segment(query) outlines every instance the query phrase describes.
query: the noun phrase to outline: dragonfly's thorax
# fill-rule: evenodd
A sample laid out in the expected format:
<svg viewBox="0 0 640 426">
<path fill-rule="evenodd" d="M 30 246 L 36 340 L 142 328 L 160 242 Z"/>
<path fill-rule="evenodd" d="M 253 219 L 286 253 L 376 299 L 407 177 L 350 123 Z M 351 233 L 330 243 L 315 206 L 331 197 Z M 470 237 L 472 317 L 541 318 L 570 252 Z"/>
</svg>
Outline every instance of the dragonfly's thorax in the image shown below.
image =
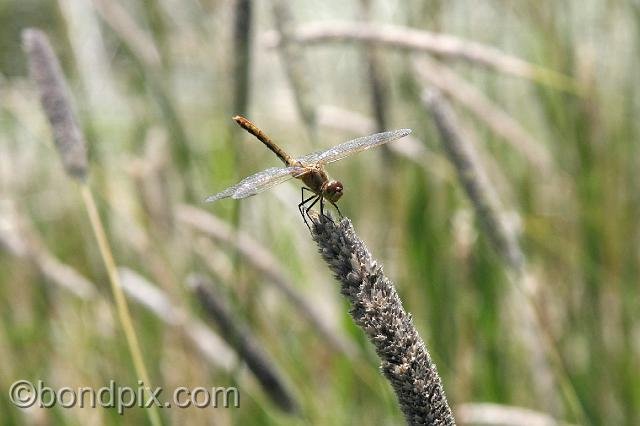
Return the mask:
<svg viewBox="0 0 640 426">
<path fill-rule="evenodd" d="M 308 188 L 314 192 L 319 195 L 322 193 L 324 187 L 329 180 L 327 174 L 321 168 L 317 167 L 313 167 L 307 166 L 305 171 L 300 178 Z"/>
<path fill-rule="evenodd" d="M 306 166 L 306 170 L 299 177 L 307 187 L 317 194 L 322 196 L 328 200 L 335 203 L 342 196 L 343 186 L 341 182 L 334 180 L 330 180 L 328 176 L 321 166 Z"/>
</svg>

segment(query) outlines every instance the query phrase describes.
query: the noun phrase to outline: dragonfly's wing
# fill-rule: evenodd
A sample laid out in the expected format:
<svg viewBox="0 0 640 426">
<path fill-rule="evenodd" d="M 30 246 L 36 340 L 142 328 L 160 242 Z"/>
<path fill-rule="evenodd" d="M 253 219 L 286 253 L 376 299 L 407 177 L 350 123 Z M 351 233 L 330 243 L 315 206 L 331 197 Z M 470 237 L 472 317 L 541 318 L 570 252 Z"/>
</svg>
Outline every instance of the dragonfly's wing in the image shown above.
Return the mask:
<svg viewBox="0 0 640 426">
<path fill-rule="evenodd" d="M 204 202 L 211 202 L 230 197 L 236 199 L 245 198 L 259 193 L 287 180 L 302 172 L 302 168 L 298 167 L 273 167 L 252 175 L 244 179 L 237 184 L 221 192 L 206 198 Z"/>
<path fill-rule="evenodd" d="M 335 146 L 329 149 L 312 153 L 297 159 L 302 165 L 318 163 L 323 164 L 334 162 L 352 154 L 366 150 L 395 140 L 405 136 L 412 132 L 410 129 L 401 129 L 397 130 L 374 134 L 369 136 L 358 138 Z"/>
</svg>

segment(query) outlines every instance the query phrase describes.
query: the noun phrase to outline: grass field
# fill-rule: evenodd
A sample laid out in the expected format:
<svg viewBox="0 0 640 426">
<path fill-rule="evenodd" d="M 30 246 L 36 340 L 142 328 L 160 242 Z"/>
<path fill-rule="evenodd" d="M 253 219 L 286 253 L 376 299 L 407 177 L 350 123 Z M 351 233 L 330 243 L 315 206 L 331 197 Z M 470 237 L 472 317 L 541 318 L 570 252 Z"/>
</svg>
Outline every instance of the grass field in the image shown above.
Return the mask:
<svg viewBox="0 0 640 426">
<path fill-rule="evenodd" d="M 383 130 L 412 128 L 411 136 L 333 164 L 326 169 L 346 187 L 338 206 L 391 278 L 438 368 L 451 407 L 459 424 L 545 424 L 640 425 L 640 4 L 636 0 L 339 2 L 123 0 L 4 0 L 0 5 L 0 411 L 4 425 L 94 424 L 402 424 L 404 418 L 371 344 L 349 315 L 349 308 L 297 210 L 300 181 L 285 183 L 255 197 L 205 204 L 203 200 L 257 171 L 281 165 L 276 157 L 234 123 L 232 116 L 246 115 L 294 157 Z M 110 381 L 135 388 L 142 377 L 168 401 L 176 387 L 238 388 L 240 407 L 128 409 L 121 416 L 116 408 L 17 408 L 9 399 L 9 389 L 17 380 L 42 381 L 52 389 L 108 386 Z M 20 34 L 31 26 L 45 31 L 59 60 L 88 150 L 87 179 L 76 179 L 66 174 L 28 65 Z M 275 378 L 266 385 L 238 345 L 237 325 Z M 212 317 L 206 294 L 218 301 L 226 318 Z"/>
</svg>

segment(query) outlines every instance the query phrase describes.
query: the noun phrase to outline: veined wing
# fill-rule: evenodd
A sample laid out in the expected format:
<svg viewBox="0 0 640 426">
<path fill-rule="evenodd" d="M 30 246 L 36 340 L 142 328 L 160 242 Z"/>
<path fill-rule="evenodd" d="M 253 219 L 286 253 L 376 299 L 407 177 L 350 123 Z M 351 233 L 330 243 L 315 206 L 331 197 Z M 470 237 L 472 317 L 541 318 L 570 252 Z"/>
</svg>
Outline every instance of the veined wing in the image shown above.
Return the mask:
<svg viewBox="0 0 640 426">
<path fill-rule="evenodd" d="M 329 149 L 312 153 L 297 159 L 301 163 L 305 165 L 317 163 L 325 164 L 337 161 L 347 156 L 390 142 L 405 136 L 411 133 L 411 129 L 401 129 L 397 130 L 374 134 L 369 136 L 358 138 L 335 146 Z"/>
<path fill-rule="evenodd" d="M 236 199 L 245 198 L 259 193 L 285 181 L 293 177 L 304 170 L 299 167 L 273 167 L 252 175 L 244 179 L 237 184 L 221 192 L 206 198 L 204 202 L 211 202 L 230 197 Z"/>
</svg>

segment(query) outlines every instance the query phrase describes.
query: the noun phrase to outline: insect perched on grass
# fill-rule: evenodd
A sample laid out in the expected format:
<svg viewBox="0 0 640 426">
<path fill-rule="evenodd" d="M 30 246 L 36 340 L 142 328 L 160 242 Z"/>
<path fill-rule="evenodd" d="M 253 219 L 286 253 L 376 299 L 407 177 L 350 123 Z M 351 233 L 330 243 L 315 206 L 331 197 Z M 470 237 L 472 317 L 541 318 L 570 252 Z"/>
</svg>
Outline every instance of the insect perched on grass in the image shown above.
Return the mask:
<svg viewBox="0 0 640 426">
<path fill-rule="evenodd" d="M 242 127 L 267 146 L 287 166 L 269 168 L 244 179 L 237 184 L 207 198 L 205 202 L 211 202 L 230 197 L 236 199 L 241 199 L 254 195 L 292 178 L 298 178 L 307 186 L 302 188 L 302 199 L 298 207 L 303 219 L 308 226 L 305 216 L 314 205 L 319 201 L 321 214 L 324 214 L 324 200 L 329 201 L 337 210 L 341 214 L 336 202 L 343 196 L 343 184 L 336 180 L 330 180 L 323 165 L 337 161 L 358 152 L 396 140 L 409 134 L 411 129 L 402 129 L 375 134 L 348 141 L 328 149 L 315 152 L 295 159 L 273 142 L 265 133 L 249 120 L 241 116 L 236 116 L 232 118 Z M 305 190 L 313 194 L 305 199 Z"/>
</svg>

